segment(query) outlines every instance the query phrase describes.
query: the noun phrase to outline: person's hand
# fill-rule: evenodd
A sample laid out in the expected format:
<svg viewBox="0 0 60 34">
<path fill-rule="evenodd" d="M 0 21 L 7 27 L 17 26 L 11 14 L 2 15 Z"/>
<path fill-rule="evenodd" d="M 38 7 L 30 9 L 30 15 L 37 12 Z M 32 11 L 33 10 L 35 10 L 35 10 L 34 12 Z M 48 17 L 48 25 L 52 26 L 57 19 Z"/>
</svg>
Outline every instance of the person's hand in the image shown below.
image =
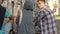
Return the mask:
<svg viewBox="0 0 60 34">
<path fill-rule="evenodd" d="M 8 23 L 9 22 L 9 18 L 4 18 L 4 23 Z"/>
<path fill-rule="evenodd" d="M 14 22 L 14 18 L 15 17 L 11 16 L 10 15 L 9 20 L 12 24 Z"/>
</svg>

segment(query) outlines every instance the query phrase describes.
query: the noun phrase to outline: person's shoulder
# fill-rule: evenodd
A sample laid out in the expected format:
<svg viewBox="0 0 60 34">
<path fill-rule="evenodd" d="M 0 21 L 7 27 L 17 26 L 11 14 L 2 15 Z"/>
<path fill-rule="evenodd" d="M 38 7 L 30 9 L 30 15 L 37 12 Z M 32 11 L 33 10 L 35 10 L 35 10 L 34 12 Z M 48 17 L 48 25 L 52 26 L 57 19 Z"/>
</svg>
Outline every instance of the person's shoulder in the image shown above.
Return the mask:
<svg viewBox="0 0 60 34">
<path fill-rule="evenodd" d="M 1 5 L 0 9 L 6 11 L 6 8 L 2 6 Z"/>
<path fill-rule="evenodd" d="M 45 8 L 44 10 L 46 10 L 44 12 L 46 17 L 49 18 L 51 18 L 53 15 L 54 11 L 49 8 Z"/>
<path fill-rule="evenodd" d="M 5 7 L 1 6 L 1 8 L 6 9 Z"/>
</svg>

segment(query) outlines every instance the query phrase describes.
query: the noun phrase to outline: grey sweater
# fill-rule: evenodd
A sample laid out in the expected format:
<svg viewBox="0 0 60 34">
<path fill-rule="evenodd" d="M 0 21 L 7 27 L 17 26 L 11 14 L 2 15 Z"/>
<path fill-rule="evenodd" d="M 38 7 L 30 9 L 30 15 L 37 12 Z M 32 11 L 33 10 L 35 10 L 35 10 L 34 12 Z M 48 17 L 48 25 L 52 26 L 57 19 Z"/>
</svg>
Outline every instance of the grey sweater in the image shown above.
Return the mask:
<svg viewBox="0 0 60 34">
<path fill-rule="evenodd" d="M 32 1 L 30 0 L 29 1 L 27 0 L 24 5 L 23 9 L 22 10 L 22 20 L 20 25 L 18 25 L 17 32 L 17 34 L 35 34 L 35 30 L 33 24 L 33 5 L 34 5 Z M 31 5 L 26 5 L 29 4 Z M 29 6 L 31 7 L 28 7 Z"/>
</svg>

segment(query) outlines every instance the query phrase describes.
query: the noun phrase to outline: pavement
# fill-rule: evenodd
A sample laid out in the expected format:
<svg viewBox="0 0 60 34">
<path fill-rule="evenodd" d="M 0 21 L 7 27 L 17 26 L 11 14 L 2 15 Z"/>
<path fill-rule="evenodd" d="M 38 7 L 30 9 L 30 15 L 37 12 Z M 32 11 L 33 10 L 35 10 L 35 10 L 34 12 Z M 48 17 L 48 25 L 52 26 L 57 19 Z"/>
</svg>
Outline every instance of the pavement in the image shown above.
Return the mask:
<svg viewBox="0 0 60 34">
<path fill-rule="evenodd" d="M 56 17 L 57 20 L 60 20 L 60 17 Z"/>
<path fill-rule="evenodd" d="M 56 19 L 57 29 L 57 33 L 60 34 L 60 19 Z"/>
</svg>

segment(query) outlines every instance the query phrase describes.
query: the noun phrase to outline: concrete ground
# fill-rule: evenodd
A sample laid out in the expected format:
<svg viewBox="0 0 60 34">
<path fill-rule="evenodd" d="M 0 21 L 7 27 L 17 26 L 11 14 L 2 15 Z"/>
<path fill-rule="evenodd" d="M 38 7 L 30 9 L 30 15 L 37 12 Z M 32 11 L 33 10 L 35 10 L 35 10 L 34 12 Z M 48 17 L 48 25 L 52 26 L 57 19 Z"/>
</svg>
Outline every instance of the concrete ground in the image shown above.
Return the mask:
<svg viewBox="0 0 60 34">
<path fill-rule="evenodd" d="M 60 19 L 58 19 L 56 20 L 57 28 L 57 33 L 60 34 Z"/>
</svg>

